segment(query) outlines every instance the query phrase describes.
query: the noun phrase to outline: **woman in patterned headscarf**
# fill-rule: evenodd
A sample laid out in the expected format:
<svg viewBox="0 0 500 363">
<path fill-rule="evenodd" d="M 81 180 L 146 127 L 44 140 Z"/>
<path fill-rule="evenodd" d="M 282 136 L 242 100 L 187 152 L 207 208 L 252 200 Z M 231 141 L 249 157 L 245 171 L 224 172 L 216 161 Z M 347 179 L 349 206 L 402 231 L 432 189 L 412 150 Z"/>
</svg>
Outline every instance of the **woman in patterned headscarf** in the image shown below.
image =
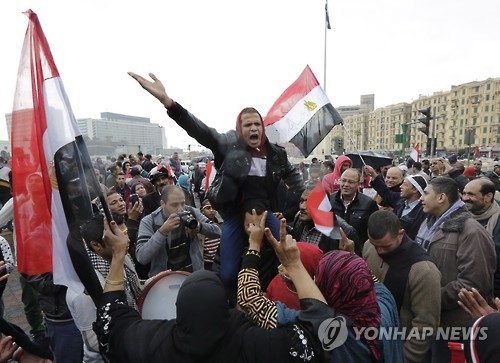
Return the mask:
<svg viewBox="0 0 500 363">
<path fill-rule="evenodd" d="M 355 254 L 349 252 L 333 250 L 323 256 L 319 263 L 316 278 L 317 285 L 324 296 L 329 306 L 338 312 L 351 319 L 353 328 L 374 328 L 378 329 L 380 325 L 380 309 L 378 304 L 372 276 L 368 266 L 364 260 Z M 378 360 L 380 352 L 378 348 L 376 339 L 369 340 L 362 334 L 361 339 L 369 348 L 374 360 Z"/>
</svg>

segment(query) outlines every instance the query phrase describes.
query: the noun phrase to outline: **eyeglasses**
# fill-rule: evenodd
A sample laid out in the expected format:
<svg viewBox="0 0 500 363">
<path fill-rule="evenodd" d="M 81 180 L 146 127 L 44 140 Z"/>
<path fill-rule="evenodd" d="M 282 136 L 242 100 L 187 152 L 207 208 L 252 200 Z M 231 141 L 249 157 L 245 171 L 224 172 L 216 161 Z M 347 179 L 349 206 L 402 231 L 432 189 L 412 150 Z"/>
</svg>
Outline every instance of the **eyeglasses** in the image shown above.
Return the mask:
<svg viewBox="0 0 500 363">
<path fill-rule="evenodd" d="M 354 185 L 360 182 L 358 181 L 356 181 L 344 179 L 340 179 L 339 182 L 342 183 L 346 183 L 350 185 Z"/>
</svg>

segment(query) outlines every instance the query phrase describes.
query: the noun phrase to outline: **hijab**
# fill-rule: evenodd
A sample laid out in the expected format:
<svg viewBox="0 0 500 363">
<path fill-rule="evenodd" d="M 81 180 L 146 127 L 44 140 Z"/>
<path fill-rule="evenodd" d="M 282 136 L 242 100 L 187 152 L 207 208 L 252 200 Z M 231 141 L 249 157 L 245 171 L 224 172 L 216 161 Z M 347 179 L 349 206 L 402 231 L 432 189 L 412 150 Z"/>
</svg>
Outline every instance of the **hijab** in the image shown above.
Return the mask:
<svg viewBox="0 0 500 363">
<path fill-rule="evenodd" d="M 341 178 L 342 172 L 342 167 L 345 162 L 349 162 L 352 168 L 353 164 L 352 160 L 348 157 L 344 155 L 340 155 L 335 162 L 334 170 L 332 174 L 334 175 L 332 176 L 334 185 L 333 186 L 334 189 L 332 193 L 338 191 L 340 187 L 339 184 L 339 179 Z"/>
<path fill-rule="evenodd" d="M 324 296 L 329 306 L 353 320 L 353 326 L 359 328 L 368 328 L 373 327 L 377 329 L 380 327 L 381 316 L 371 273 L 367 264 L 362 258 L 352 253 L 344 251 L 333 250 L 325 254 L 319 262 L 316 277 L 317 284 Z M 376 360 L 378 360 L 380 354 L 377 340 L 368 340 L 362 336 L 363 341 L 367 344 Z"/>
<path fill-rule="evenodd" d="M 279 301 L 285 304 L 288 308 L 296 310 L 301 310 L 300 301 L 296 292 L 294 292 L 294 288 L 288 286 L 289 283 L 282 280 L 280 275 L 278 274 L 273 279 L 269 285 L 266 292 L 267 297 L 274 301 Z M 318 246 L 307 242 L 297 242 L 297 245 L 300 252 L 300 258 L 302 263 L 312 279 L 313 278 L 320 259 L 322 258 L 323 252 Z"/>
<path fill-rule="evenodd" d="M 179 176 L 177 183 L 178 187 L 179 185 L 183 190 L 187 191 L 190 195 L 192 194 L 191 189 L 188 183 L 189 178 L 187 175 L 183 174 L 184 175 Z"/>
</svg>

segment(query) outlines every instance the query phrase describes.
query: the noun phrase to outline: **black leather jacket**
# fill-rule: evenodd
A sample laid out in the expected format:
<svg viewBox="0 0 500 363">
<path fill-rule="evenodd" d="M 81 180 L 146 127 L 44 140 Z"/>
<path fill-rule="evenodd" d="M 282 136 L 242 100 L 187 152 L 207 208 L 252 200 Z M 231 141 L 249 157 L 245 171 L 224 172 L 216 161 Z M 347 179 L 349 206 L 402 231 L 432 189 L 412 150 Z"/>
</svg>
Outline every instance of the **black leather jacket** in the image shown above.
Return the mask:
<svg viewBox="0 0 500 363">
<path fill-rule="evenodd" d="M 219 170 L 226 158 L 232 161 L 233 155 L 238 155 L 238 159 L 243 158 L 251 158 L 250 154 L 247 150 L 239 134 L 234 130 L 222 134 L 213 128 L 209 127 L 177 103 L 168 112 L 169 116 L 192 137 L 204 146 L 213 151 L 215 167 Z M 288 160 L 286 152 L 284 148 L 276 144 L 271 144 L 266 137 L 267 158 L 266 169 L 266 186 L 269 192 L 271 208 L 274 210 L 278 204 L 278 186 L 282 178 L 288 186 L 290 191 L 300 196 L 304 189 L 302 177 L 298 171 Z M 240 185 L 244 182 L 246 175 L 237 178 Z"/>
<path fill-rule="evenodd" d="M 357 231 L 360 241 L 359 247 L 362 249 L 363 245 L 368 238 L 367 231 L 367 227 L 368 219 L 372 213 L 378 210 L 377 203 L 371 198 L 359 192 L 358 191 L 353 201 L 348 206 L 346 210 L 340 196 L 340 191 L 332 194 L 331 198 L 332 210 L 334 211 L 335 215 L 341 217 Z M 355 253 L 361 256 L 361 250 L 356 249 Z"/>
<path fill-rule="evenodd" d="M 27 281 L 39 294 L 38 300 L 40 305 L 40 307 L 46 317 L 51 320 L 71 320 L 72 317 L 66 302 L 66 296 L 67 286 L 55 285 L 53 281 L 53 277 L 52 273 L 44 273 L 44 274 L 29 276 L 24 275 Z"/>
</svg>

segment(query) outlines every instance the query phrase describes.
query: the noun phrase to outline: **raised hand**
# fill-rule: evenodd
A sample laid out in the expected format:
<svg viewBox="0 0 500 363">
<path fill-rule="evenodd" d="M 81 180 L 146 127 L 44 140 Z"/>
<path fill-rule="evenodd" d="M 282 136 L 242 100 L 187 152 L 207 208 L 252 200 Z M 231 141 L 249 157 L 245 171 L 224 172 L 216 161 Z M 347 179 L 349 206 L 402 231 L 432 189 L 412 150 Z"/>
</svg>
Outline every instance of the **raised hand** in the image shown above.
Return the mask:
<svg viewBox="0 0 500 363">
<path fill-rule="evenodd" d="M 280 221 L 280 241 L 277 241 L 272 234 L 269 228 L 265 229 L 266 238 L 273 247 L 281 263 L 288 271 L 292 268 L 297 267 L 302 265 L 300 259 L 300 253 L 296 242 L 291 235 L 287 235 L 286 230 L 286 219 L 282 218 Z"/>
<path fill-rule="evenodd" d="M 153 73 L 149 73 L 149 75 L 154 82 L 152 82 L 132 72 L 127 73 L 138 82 L 141 86 L 143 88 L 156 98 L 168 109 L 173 105 L 173 101 L 167 94 L 165 88 L 162 83 Z"/>
<path fill-rule="evenodd" d="M 495 312 L 500 312 L 500 299 L 496 298 L 495 302 L 497 309 L 496 310 L 489 306 L 485 299 L 481 295 L 474 287 L 471 291 L 469 291 L 463 287 L 458 294 L 459 300 L 457 304 L 473 318 L 478 318 L 484 315 Z"/>
<path fill-rule="evenodd" d="M 351 252 L 354 253 L 355 247 L 354 241 L 348 238 L 342 228 L 339 228 L 341 236 L 341 238 L 339 242 L 339 249 L 345 251 Z"/>
<path fill-rule="evenodd" d="M 264 235 L 264 231 L 267 215 L 267 211 L 265 211 L 260 215 L 257 214 L 255 209 L 252 209 L 252 215 L 249 223 L 247 227 L 247 232 L 249 236 L 249 249 L 260 250 Z"/>
<path fill-rule="evenodd" d="M 111 221 L 109 224 L 106 219 L 104 222 L 104 229 L 103 240 L 105 244 L 111 248 L 113 255 L 117 254 L 121 254 L 125 255 L 128 249 L 129 239 L 128 241 L 128 236 L 123 233 L 117 225 L 115 221 Z"/>
<path fill-rule="evenodd" d="M 143 211 L 142 199 L 140 198 L 138 199 L 140 200 L 133 204 L 129 202 L 129 207 L 127 213 L 129 219 L 137 221 L 139 220 L 141 215 Z"/>
</svg>

